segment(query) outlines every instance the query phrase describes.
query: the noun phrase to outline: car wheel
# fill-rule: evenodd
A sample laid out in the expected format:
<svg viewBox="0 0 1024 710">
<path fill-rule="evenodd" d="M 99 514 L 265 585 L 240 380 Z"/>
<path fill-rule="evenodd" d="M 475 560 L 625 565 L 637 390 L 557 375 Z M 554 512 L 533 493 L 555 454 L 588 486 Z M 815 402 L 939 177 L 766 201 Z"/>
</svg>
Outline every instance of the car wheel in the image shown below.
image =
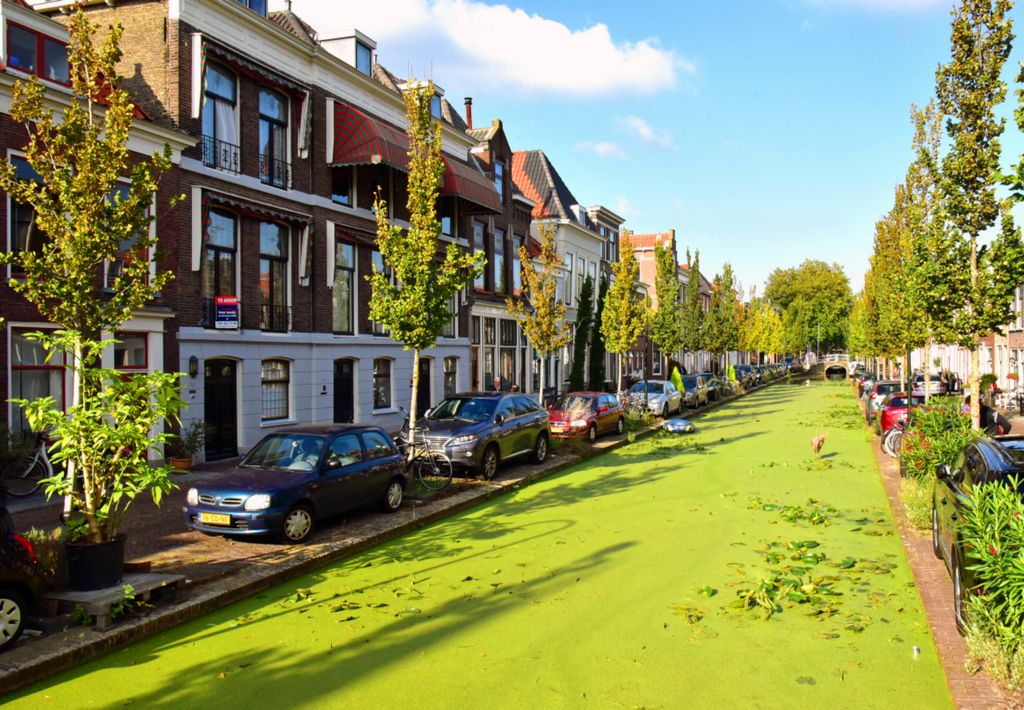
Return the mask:
<svg viewBox="0 0 1024 710">
<path fill-rule="evenodd" d="M 482 457 L 480 470 L 482 477 L 486 480 L 492 480 L 496 474 L 499 461 L 498 450 L 495 444 L 490 444 L 485 450 Z"/>
<path fill-rule="evenodd" d="M 548 452 L 548 439 L 546 434 L 542 432 L 543 433 L 538 434 L 533 451 L 533 458 L 535 463 L 541 464 L 546 460 Z"/>
<path fill-rule="evenodd" d="M 307 540 L 312 532 L 314 523 L 312 509 L 307 504 L 298 504 L 289 510 L 282 521 L 279 536 L 282 541 L 292 543 L 301 543 Z"/>
<path fill-rule="evenodd" d="M 943 558 L 939 533 L 937 513 L 933 502 L 932 513 L 932 546 L 934 555 L 939 559 Z"/>
<path fill-rule="evenodd" d="M 4 651 L 15 643 L 23 631 L 26 618 L 27 606 L 25 599 L 18 592 L 8 589 L 0 589 L 0 652 Z"/>
<path fill-rule="evenodd" d="M 617 421 L 616 427 L 616 431 L 617 435 L 622 435 L 625 429 L 624 418 L 620 417 Z"/>
<path fill-rule="evenodd" d="M 954 554 L 952 567 L 953 577 L 953 592 L 954 614 L 958 632 L 962 635 L 966 634 L 967 626 L 967 613 L 966 604 L 963 587 L 961 566 L 959 560 L 958 555 Z"/>
<path fill-rule="evenodd" d="M 390 480 L 381 499 L 381 506 L 384 512 L 391 513 L 396 512 L 401 506 L 403 500 L 404 490 L 403 480 L 397 477 Z"/>
<path fill-rule="evenodd" d="M 669 410 L 667 401 L 663 406 L 661 414 L 662 419 L 667 419 L 669 415 Z"/>
<path fill-rule="evenodd" d="M 588 441 L 592 444 L 596 441 L 597 437 L 597 429 L 596 424 L 591 424 L 588 430 L 587 437 Z"/>
</svg>

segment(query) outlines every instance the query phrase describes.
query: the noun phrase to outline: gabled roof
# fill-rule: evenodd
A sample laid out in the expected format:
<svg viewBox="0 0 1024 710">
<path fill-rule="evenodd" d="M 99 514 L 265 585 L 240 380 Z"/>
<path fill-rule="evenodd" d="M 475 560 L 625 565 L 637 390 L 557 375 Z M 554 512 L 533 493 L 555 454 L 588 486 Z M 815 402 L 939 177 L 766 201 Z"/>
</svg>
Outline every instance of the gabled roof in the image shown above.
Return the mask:
<svg viewBox="0 0 1024 710">
<path fill-rule="evenodd" d="M 628 238 L 636 250 L 653 250 L 655 246 L 668 247 L 672 245 L 674 241 L 674 231 L 671 230 L 663 233 L 641 234 L 629 234 Z"/>
<path fill-rule="evenodd" d="M 272 22 L 299 39 L 306 43 L 314 46 L 318 44 L 318 37 L 316 31 L 307 23 L 290 10 L 283 11 L 275 11 L 268 13 L 267 17 Z"/>
<path fill-rule="evenodd" d="M 402 91 L 400 87 L 405 82 L 377 62 L 373 67 L 373 78 L 386 88 L 400 95 Z M 442 96 L 441 101 L 441 119 L 458 131 L 466 131 L 468 127 L 456 109 Z"/>
<path fill-rule="evenodd" d="M 544 152 L 539 150 L 513 152 L 512 169 L 512 178 L 514 183 L 526 197 L 537 203 L 532 212 L 534 218 L 554 218 L 574 221 L 589 226 L 573 212 L 572 207 L 580 204 L 565 183 Z"/>
</svg>

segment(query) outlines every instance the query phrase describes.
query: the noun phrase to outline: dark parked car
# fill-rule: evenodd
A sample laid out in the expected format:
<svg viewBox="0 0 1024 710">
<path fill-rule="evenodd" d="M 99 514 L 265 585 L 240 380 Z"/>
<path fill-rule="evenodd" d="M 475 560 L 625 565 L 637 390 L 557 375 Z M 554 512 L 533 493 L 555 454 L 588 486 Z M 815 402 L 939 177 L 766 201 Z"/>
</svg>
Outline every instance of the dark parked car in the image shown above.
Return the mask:
<svg viewBox="0 0 1024 710">
<path fill-rule="evenodd" d="M 18 639 L 26 626 L 29 611 L 40 596 L 42 581 L 38 568 L 38 562 L 31 542 L 14 531 L 13 523 L 4 501 L 2 492 L 0 492 L 0 652 L 9 649 Z"/>
<path fill-rule="evenodd" d="M 522 455 L 531 455 L 535 463 L 542 463 L 547 457 L 550 433 L 548 413 L 531 396 L 519 393 L 492 392 L 488 393 L 463 393 L 447 398 L 416 423 L 418 427 L 426 430 L 425 437 L 431 449 L 446 454 L 455 468 L 478 473 L 488 480 L 494 477 L 500 462 Z"/>
<path fill-rule="evenodd" d="M 704 378 L 707 396 L 707 400 L 713 402 L 718 400 L 720 396 L 724 396 L 722 389 L 723 384 L 721 379 L 710 373 L 698 373 L 698 376 Z"/>
<path fill-rule="evenodd" d="M 979 439 L 967 445 L 952 466 L 944 464 L 939 466 L 933 488 L 932 523 L 933 553 L 944 562 L 953 582 L 954 613 L 958 629 L 963 633 L 967 625 L 966 613 L 967 607 L 966 592 L 978 586 L 958 532 L 958 523 L 970 498 L 973 487 L 983 483 L 995 483 L 1010 485 L 1009 477 L 1024 474 L 1024 437 L 996 437 L 988 439 Z"/>
<path fill-rule="evenodd" d="M 682 377 L 683 391 L 683 402 L 687 407 L 694 408 L 707 404 L 708 400 L 708 392 L 705 377 L 701 375 L 686 375 Z"/>
<path fill-rule="evenodd" d="M 319 520 L 371 502 L 379 502 L 385 511 L 392 512 L 400 508 L 407 482 L 404 459 L 391 437 L 380 427 L 346 424 L 292 426 L 267 435 L 251 449 L 235 468 L 199 481 L 188 490 L 184 510 L 188 524 L 195 529 L 208 533 L 244 536 L 272 534 L 284 541 L 296 543 L 305 541 Z"/>
<path fill-rule="evenodd" d="M 735 365 L 734 368 L 738 384 L 746 388 L 756 385 L 756 378 L 751 365 Z"/>
<path fill-rule="evenodd" d="M 558 438 L 586 437 L 591 443 L 595 441 L 598 435 L 610 432 L 621 434 L 624 430 L 624 411 L 615 395 L 596 392 L 572 392 L 561 396 L 549 410 L 551 436 Z"/>
</svg>

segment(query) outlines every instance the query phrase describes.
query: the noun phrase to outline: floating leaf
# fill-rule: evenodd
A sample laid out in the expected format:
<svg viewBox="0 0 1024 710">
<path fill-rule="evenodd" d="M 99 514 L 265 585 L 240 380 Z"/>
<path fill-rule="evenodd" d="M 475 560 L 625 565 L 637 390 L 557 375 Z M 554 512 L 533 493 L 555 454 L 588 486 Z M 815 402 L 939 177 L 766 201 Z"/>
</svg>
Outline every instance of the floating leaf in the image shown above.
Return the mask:
<svg viewBox="0 0 1024 710">
<path fill-rule="evenodd" d="M 848 557 L 836 565 L 841 569 L 850 569 L 854 567 L 856 563 L 856 559 Z"/>
<path fill-rule="evenodd" d="M 704 586 L 698 590 L 698 593 L 706 596 L 710 598 L 717 594 L 718 590 L 709 586 Z"/>
</svg>

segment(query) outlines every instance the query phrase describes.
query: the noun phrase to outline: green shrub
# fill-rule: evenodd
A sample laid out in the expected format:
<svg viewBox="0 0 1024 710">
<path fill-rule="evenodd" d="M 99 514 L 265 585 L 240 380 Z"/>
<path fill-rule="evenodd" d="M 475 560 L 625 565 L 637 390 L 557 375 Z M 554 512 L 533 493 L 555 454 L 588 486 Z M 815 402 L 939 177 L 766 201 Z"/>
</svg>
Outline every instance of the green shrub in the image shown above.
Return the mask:
<svg viewBox="0 0 1024 710">
<path fill-rule="evenodd" d="M 915 530 L 922 531 L 929 530 L 931 525 L 932 489 L 929 481 L 912 478 L 906 478 L 901 481 L 899 496 L 905 508 L 908 521 Z"/>
<path fill-rule="evenodd" d="M 996 483 L 976 485 L 967 503 L 960 527 L 962 547 L 967 557 L 964 561 L 966 568 L 973 572 L 977 581 L 977 591 L 973 592 L 966 590 L 970 628 L 968 638 L 973 660 L 982 665 L 994 678 L 1016 691 L 1024 685 L 1024 556 L 1024 504 L 1018 491 L 1020 481 L 1014 480 L 1012 485 Z"/>
<path fill-rule="evenodd" d="M 961 414 L 959 400 L 953 397 L 931 399 L 929 405 L 911 409 L 908 427 L 902 439 L 900 456 L 908 477 L 930 481 L 940 463 L 952 464 L 965 445 L 974 438 L 969 417 Z"/>
</svg>

